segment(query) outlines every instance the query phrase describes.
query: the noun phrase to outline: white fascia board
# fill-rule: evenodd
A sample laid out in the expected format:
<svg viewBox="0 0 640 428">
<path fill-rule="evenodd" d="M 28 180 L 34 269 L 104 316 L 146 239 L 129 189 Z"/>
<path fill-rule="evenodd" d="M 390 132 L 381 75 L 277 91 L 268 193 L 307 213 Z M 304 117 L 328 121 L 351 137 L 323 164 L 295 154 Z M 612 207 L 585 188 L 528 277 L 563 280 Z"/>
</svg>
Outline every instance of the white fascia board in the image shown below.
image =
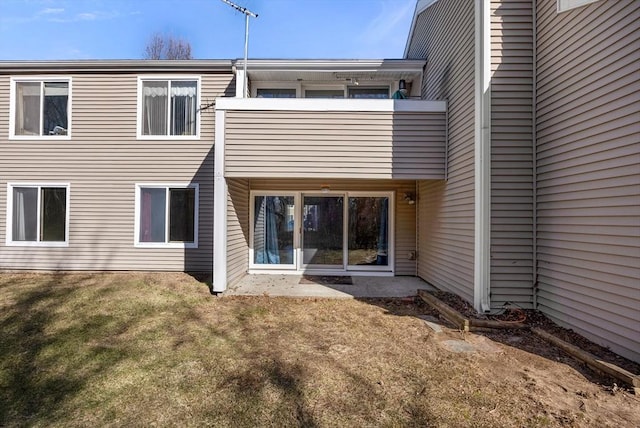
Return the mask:
<svg viewBox="0 0 640 428">
<path fill-rule="evenodd" d="M 418 17 L 422 12 L 439 0 L 418 0 L 416 3 L 416 8 L 415 8 L 410 28 L 405 46 L 403 57 L 407 57 L 408 52 L 413 33 L 415 29 L 415 25 Z"/>
<path fill-rule="evenodd" d="M 447 101 L 408 100 L 398 100 L 394 99 L 376 100 L 352 99 L 307 99 L 301 98 L 289 99 L 255 98 L 246 99 L 230 98 L 218 98 L 216 104 L 216 110 L 277 111 L 311 111 L 380 112 L 447 112 Z"/>
<path fill-rule="evenodd" d="M 479 312 L 490 312 L 490 282 L 491 196 L 491 53 L 490 4 L 489 0 L 478 0 L 475 5 L 475 107 L 474 130 L 475 187 L 474 256 L 474 307 Z"/>
<path fill-rule="evenodd" d="M 251 71 L 302 71 L 333 72 L 360 71 L 360 72 L 389 71 L 421 71 L 424 64 L 424 60 L 388 59 L 358 59 L 354 60 L 338 59 L 324 59 L 320 60 L 312 59 L 291 59 L 283 60 L 265 59 L 259 60 L 248 60 L 248 73 L 251 74 Z M 235 63 L 237 71 L 243 67 L 244 61 L 239 59 Z"/>
</svg>

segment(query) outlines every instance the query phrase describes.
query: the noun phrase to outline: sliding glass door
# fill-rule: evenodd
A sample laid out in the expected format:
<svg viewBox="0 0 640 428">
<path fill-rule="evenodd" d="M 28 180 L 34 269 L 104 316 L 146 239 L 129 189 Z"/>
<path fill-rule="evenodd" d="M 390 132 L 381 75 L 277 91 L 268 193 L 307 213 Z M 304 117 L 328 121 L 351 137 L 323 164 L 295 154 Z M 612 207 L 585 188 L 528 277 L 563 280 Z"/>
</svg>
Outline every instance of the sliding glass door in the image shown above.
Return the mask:
<svg viewBox="0 0 640 428">
<path fill-rule="evenodd" d="M 296 266 L 294 241 L 295 219 L 295 197 L 291 195 L 255 195 L 254 200 L 252 225 L 253 237 L 253 264 L 263 268 L 292 268 Z"/>
<path fill-rule="evenodd" d="M 353 192 L 321 194 L 294 192 L 257 192 L 252 195 L 251 226 L 251 244 L 250 261 L 252 269 L 274 269 L 333 272 L 356 271 L 393 271 L 393 229 L 392 194 L 388 192 Z"/>
<path fill-rule="evenodd" d="M 334 196 L 310 196 L 304 195 L 302 207 L 303 226 L 302 231 L 302 265 L 309 268 L 336 269 L 344 269 L 344 195 Z"/>
</svg>

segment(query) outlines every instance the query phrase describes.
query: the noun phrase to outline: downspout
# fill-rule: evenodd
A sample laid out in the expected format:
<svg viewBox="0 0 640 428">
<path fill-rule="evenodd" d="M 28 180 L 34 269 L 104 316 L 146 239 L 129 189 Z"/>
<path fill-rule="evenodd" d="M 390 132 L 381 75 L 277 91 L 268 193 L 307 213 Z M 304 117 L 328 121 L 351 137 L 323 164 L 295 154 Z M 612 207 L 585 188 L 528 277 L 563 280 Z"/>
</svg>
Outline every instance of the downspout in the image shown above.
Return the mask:
<svg viewBox="0 0 640 428">
<path fill-rule="evenodd" d="M 533 309 L 537 309 L 538 305 L 538 280 L 537 270 L 538 266 L 537 253 L 537 4 L 536 0 L 532 0 L 532 299 Z"/>
<path fill-rule="evenodd" d="M 489 0 L 475 1 L 475 127 L 474 131 L 475 159 L 475 195 L 474 278 L 474 308 L 480 312 L 490 312 L 490 287 L 491 193 L 491 53 L 490 4 Z"/>
</svg>

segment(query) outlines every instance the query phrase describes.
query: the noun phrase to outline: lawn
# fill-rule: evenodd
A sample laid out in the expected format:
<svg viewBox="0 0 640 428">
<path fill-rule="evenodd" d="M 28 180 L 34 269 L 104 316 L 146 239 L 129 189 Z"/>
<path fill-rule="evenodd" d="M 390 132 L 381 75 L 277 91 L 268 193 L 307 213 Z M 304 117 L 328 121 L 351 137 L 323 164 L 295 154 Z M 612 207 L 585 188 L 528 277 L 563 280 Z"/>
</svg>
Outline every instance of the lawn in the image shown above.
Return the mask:
<svg viewBox="0 0 640 428">
<path fill-rule="evenodd" d="M 4 274 L 0 274 L 0 426 L 304 426 L 351 427 L 374 426 L 467 427 L 520 426 L 640 426 L 640 401 L 626 391 L 595 383 L 589 372 L 569 363 L 560 352 L 556 359 L 545 358 L 514 346 L 445 329 L 445 333 L 435 334 L 417 315 L 430 313 L 427 307 L 417 303 L 395 300 L 345 300 L 212 297 L 206 285 L 185 274 Z M 486 343 L 485 352 L 455 353 L 442 346 L 444 337 Z"/>
</svg>

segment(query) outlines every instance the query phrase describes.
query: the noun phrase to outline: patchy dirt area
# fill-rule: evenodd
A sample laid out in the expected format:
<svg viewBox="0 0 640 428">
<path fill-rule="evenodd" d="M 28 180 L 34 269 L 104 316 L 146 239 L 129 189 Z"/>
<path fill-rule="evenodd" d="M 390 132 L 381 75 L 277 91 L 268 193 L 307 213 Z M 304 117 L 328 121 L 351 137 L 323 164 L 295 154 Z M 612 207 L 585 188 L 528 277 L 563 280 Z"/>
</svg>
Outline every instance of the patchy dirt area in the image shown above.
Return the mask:
<svg viewBox="0 0 640 428">
<path fill-rule="evenodd" d="M 531 310 L 524 310 L 517 307 L 506 308 L 503 313 L 496 315 L 488 315 L 478 314 L 470 304 L 455 294 L 436 290 L 432 294 L 467 318 L 488 319 L 511 322 L 520 322 L 532 327 L 536 327 L 548 332 L 568 343 L 594 355 L 602 360 L 616 365 L 636 375 L 640 374 L 640 364 L 636 363 L 618 355 L 608 349 L 589 340 L 574 331 L 557 325 L 539 311 Z M 550 345 L 541 348 L 540 343 L 545 342 L 534 335 L 526 334 L 527 340 L 521 340 L 522 346 L 528 348 L 529 352 L 540 348 L 539 352 L 542 356 L 547 356 L 551 358 L 556 358 L 555 352 L 557 348 Z M 495 331 L 486 334 L 499 341 L 501 337 L 508 338 L 513 336 L 513 332 L 505 332 Z M 613 385 L 615 380 L 605 375 L 599 375 L 604 383 Z M 551 355 L 542 355 L 548 351 L 552 352 Z M 576 359 L 576 364 L 580 364 Z"/>
<path fill-rule="evenodd" d="M 600 377 L 551 346 L 520 331 L 487 334 L 463 333 L 446 327 L 423 302 L 413 299 L 334 300 L 257 297 L 212 297 L 206 285 L 186 274 L 0 274 L 0 426 L 252 426 L 294 426 L 537 427 L 640 427 L 640 398 Z M 426 321 L 439 325 L 438 333 Z"/>
</svg>

